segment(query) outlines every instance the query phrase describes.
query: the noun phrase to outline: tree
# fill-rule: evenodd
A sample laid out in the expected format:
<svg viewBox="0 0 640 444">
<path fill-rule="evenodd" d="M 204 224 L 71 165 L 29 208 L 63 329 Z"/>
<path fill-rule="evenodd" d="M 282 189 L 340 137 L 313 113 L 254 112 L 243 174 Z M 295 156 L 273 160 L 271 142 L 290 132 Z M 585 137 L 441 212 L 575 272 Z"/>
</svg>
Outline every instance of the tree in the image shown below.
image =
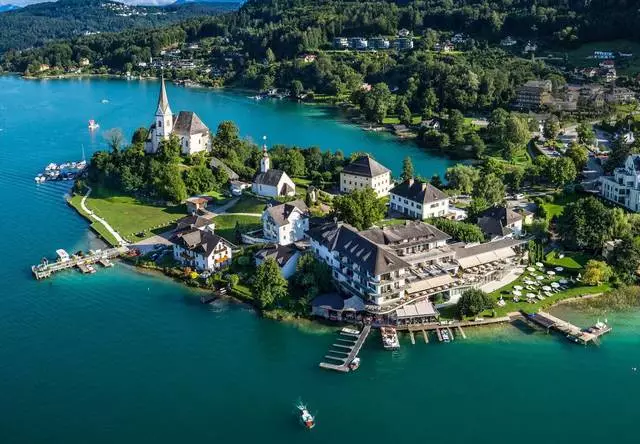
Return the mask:
<svg viewBox="0 0 640 444">
<path fill-rule="evenodd" d="M 554 140 L 558 135 L 560 131 L 560 124 L 559 120 L 556 116 L 552 115 L 547 119 L 545 120 L 543 128 L 543 134 L 546 140 Z"/>
<path fill-rule="evenodd" d="M 605 241 L 610 240 L 610 230 L 613 223 L 612 212 L 601 201 L 593 197 L 587 197 L 571 203 L 567 204 L 558 220 L 557 228 L 565 245 L 571 249 L 582 250 L 601 251 Z"/>
<path fill-rule="evenodd" d="M 253 285 L 253 291 L 257 302 L 262 309 L 268 309 L 282 304 L 286 299 L 288 295 L 287 289 L 288 285 L 287 280 L 281 275 L 279 267 L 273 258 L 268 258 L 256 268 L 256 272 Z"/>
<path fill-rule="evenodd" d="M 106 131 L 103 136 L 110 150 L 115 153 L 119 152 L 124 140 L 124 136 L 122 132 L 119 128 L 113 128 Z"/>
<path fill-rule="evenodd" d="M 367 187 L 360 190 L 356 190 L 344 196 L 337 196 L 334 200 L 334 210 L 341 219 L 360 230 L 366 229 L 384 217 L 386 207 L 383 201 L 377 197 L 377 195 L 373 189 Z"/>
<path fill-rule="evenodd" d="M 306 311 L 312 299 L 318 295 L 330 291 L 332 287 L 331 269 L 325 262 L 317 260 L 314 255 L 310 253 L 306 253 L 300 258 L 296 267 L 296 271 L 291 280 L 291 284 L 293 288 L 292 294 L 298 295 L 298 305 L 302 310 Z"/>
<path fill-rule="evenodd" d="M 291 95 L 295 98 L 299 98 L 302 94 L 304 90 L 304 87 L 301 81 L 296 79 L 291 82 L 291 87 L 290 85 L 291 91 Z"/>
<path fill-rule="evenodd" d="M 478 169 L 474 168 L 474 167 L 461 164 L 457 164 L 453 167 L 451 167 L 446 170 L 445 177 L 450 188 L 456 190 L 461 194 L 471 194 L 474 188 L 475 184 L 479 179 L 480 175 Z"/>
<path fill-rule="evenodd" d="M 589 260 L 586 265 L 584 275 L 583 273 L 582 279 L 585 284 L 594 286 L 609 280 L 613 274 L 611 267 L 607 263 L 603 261 Z"/>
<path fill-rule="evenodd" d="M 184 172 L 183 179 L 188 195 L 199 194 L 213 190 L 217 185 L 215 178 L 211 169 L 204 165 L 198 165 L 188 169 Z"/>
<path fill-rule="evenodd" d="M 483 176 L 476 183 L 473 193 L 473 198 L 485 200 L 489 207 L 502 204 L 505 199 L 505 185 L 499 177 L 492 173 Z"/>
<path fill-rule="evenodd" d="M 576 167 L 573 161 L 566 157 L 554 158 L 550 164 L 550 174 L 549 178 L 552 184 L 558 187 L 562 187 L 576 179 L 577 175 Z"/>
<path fill-rule="evenodd" d="M 402 103 L 398 110 L 398 116 L 400 123 L 401 123 L 408 126 L 412 124 L 412 115 L 411 111 L 407 105 L 406 103 Z"/>
<path fill-rule="evenodd" d="M 573 161 L 576 169 L 578 172 L 583 170 L 586 166 L 588 161 L 588 152 L 587 148 L 582 145 L 572 142 L 566 150 L 565 155 Z"/>
<path fill-rule="evenodd" d="M 360 105 L 365 116 L 368 120 L 382 123 L 393 103 L 393 97 L 386 83 L 381 82 L 374 85 L 371 90 L 363 95 Z"/>
<path fill-rule="evenodd" d="M 506 123 L 509 116 L 508 112 L 501 108 L 493 110 L 488 122 L 487 129 L 487 133 L 491 141 L 498 143 L 503 140 L 506 128 Z"/>
<path fill-rule="evenodd" d="M 131 143 L 135 145 L 136 144 L 144 144 L 148 137 L 149 132 L 147 128 L 141 127 L 137 129 L 136 129 L 132 137 L 132 139 Z"/>
<path fill-rule="evenodd" d="M 456 144 L 460 144 L 464 143 L 464 116 L 459 110 L 455 109 L 449 110 L 448 115 L 445 126 L 447 134 L 448 134 L 452 143 Z"/>
<path fill-rule="evenodd" d="M 406 156 L 403 160 L 402 172 L 401 177 L 402 181 L 405 181 L 410 179 L 413 178 L 414 174 L 414 169 L 412 161 L 410 156 Z"/>
<path fill-rule="evenodd" d="M 437 172 L 436 174 L 435 174 L 431 177 L 430 182 L 434 187 L 439 188 L 439 189 L 444 187 L 444 185 L 440 176 Z"/>
<path fill-rule="evenodd" d="M 637 278 L 637 272 L 640 265 L 640 238 L 634 238 L 629 235 L 622 238 L 615 246 L 609 258 L 611 264 L 617 273 L 621 276 L 624 281 L 629 282 L 635 281 Z"/>
<path fill-rule="evenodd" d="M 457 304 L 457 309 L 458 315 L 461 319 L 467 316 L 475 316 L 485 310 L 493 308 L 494 304 L 488 294 L 478 289 L 469 289 L 462 294 Z"/>
<path fill-rule="evenodd" d="M 593 145 L 596 139 L 595 133 L 591 125 L 585 122 L 581 122 L 576 129 L 578 140 L 579 143 L 588 146 Z"/>
<path fill-rule="evenodd" d="M 178 138 L 174 133 L 168 139 L 162 140 L 159 146 L 158 153 L 158 159 L 162 162 L 176 164 L 180 162 L 181 147 L 180 142 Z"/>
<path fill-rule="evenodd" d="M 181 172 L 178 164 L 161 164 L 157 167 L 156 174 L 154 181 L 154 187 L 156 190 L 158 195 L 170 202 L 177 203 L 183 202 L 187 197 L 187 192 L 185 184 L 182 178 Z"/>
<path fill-rule="evenodd" d="M 455 240 L 468 243 L 475 242 L 484 242 L 484 234 L 478 225 L 442 218 L 431 218 L 429 223 L 449 235 Z"/>
<path fill-rule="evenodd" d="M 265 58 L 268 64 L 271 64 L 275 62 L 276 58 L 274 52 L 270 49 L 272 48 L 267 48 L 265 52 Z"/>
</svg>

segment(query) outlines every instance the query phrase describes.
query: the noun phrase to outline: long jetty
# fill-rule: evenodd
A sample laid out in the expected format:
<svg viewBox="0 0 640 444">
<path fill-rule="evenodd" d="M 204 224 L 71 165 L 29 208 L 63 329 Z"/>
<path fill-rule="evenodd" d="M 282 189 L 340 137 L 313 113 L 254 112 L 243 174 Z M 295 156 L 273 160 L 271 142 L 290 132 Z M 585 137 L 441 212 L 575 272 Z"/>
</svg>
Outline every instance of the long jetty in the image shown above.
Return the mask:
<svg viewBox="0 0 640 444">
<path fill-rule="evenodd" d="M 341 338 L 337 340 L 343 343 L 335 343 L 331 345 L 339 350 L 331 349 L 324 358 L 338 363 L 322 362 L 318 365 L 322 368 L 346 373 L 350 371 L 349 364 L 355 359 L 368 336 L 371 329 L 371 325 L 365 325 L 358 335 L 343 331 L 340 331 Z"/>
<path fill-rule="evenodd" d="M 586 345 L 591 342 L 597 343 L 598 338 L 603 335 L 610 332 L 613 329 L 607 325 L 602 328 L 593 328 L 586 330 L 550 314 L 545 312 L 540 311 L 536 313 L 523 313 L 527 319 L 535 324 L 544 328 L 548 331 L 553 330 L 557 331 L 563 334 L 569 339 L 575 342 L 581 343 Z"/>
<path fill-rule="evenodd" d="M 38 264 L 31 267 L 32 272 L 35 278 L 39 280 L 47 278 L 58 272 L 76 267 L 82 269 L 89 265 L 99 262 L 106 264 L 110 264 L 109 260 L 118 257 L 127 253 L 129 248 L 123 246 L 122 247 L 112 248 L 94 252 L 83 256 L 75 255 L 65 260 L 60 260 L 55 262 Z"/>
</svg>

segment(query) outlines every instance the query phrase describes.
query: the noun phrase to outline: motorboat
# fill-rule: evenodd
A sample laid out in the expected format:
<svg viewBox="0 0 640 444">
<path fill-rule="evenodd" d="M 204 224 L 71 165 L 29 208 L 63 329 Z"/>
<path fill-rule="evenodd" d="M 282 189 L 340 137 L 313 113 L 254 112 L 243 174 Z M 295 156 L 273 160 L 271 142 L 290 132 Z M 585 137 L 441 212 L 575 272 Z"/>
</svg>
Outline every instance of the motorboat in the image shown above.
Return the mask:
<svg viewBox="0 0 640 444">
<path fill-rule="evenodd" d="M 103 104 L 108 104 L 109 102 L 110 101 L 106 99 L 102 99 L 101 102 Z"/>
<path fill-rule="evenodd" d="M 299 418 L 301 424 L 308 429 L 311 429 L 315 427 L 315 420 L 314 416 L 310 414 L 306 406 L 301 402 L 296 405 L 300 415 Z"/>
<path fill-rule="evenodd" d="M 360 331 L 358 330 L 346 327 L 345 327 L 340 330 L 344 333 L 354 335 L 359 335 L 360 333 Z"/>
<path fill-rule="evenodd" d="M 450 338 L 448 332 L 445 330 L 441 330 L 441 336 L 443 341 L 448 343 L 449 341 L 450 343 Z"/>
<path fill-rule="evenodd" d="M 99 128 L 99 124 L 92 119 L 90 120 L 89 121 L 88 126 L 89 130 L 95 130 Z"/>
<path fill-rule="evenodd" d="M 383 347 L 387 350 L 396 350 L 400 348 L 400 345 L 397 333 L 395 328 L 389 327 L 381 327 L 380 329 L 382 337 Z"/>
<path fill-rule="evenodd" d="M 358 369 L 360 365 L 360 359 L 359 357 L 355 357 L 349 364 L 349 369 L 352 371 L 354 371 Z"/>
</svg>

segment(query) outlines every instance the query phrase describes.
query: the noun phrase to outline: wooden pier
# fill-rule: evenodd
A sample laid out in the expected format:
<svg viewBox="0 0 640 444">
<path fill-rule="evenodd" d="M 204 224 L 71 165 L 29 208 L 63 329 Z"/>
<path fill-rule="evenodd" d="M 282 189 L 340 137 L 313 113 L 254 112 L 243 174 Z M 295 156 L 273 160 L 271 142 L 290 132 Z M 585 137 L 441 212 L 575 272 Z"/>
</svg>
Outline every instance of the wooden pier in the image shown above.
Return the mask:
<svg viewBox="0 0 640 444">
<path fill-rule="evenodd" d="M 322 368 L 343 372 L 350 372 L 349 365 L 357 356 L 362 346 L 370 333 L 371 325 L 365 325 L 361 332 L 357 335 L 340 330 L 341 337 L 337 340 L 343 342 L 343 344 L 335 343 L 331 345 L 338 349 L 330 349 L 325 357 L 328 360 L 334 361 L 337 363 L 326 362 L 322 362 L 318 365 Z"/>
<path fill-rule="evenodd" d="M 74 255 L 66 260 L 60 260 L 55 262 L 38 264 L 31 267 L 32 272 L 35 278 L 39 280 L 47 278 L 58 272 L 77 267 L 84 273 L 91 273 L 91 269 L 86 266 L 100 262 L 106 267 L 113 265 L 110 260 L 125 254 L 129 251 L 127 247 L 119 247 L 93 252 L 87 255 L 81 256 Z"/>
<path fill-rule="evenodd" d="M 563 334 L 570 340 L 574 342 L 585 344 L 592 342 L 597 343 L 599 337 L 609 332 L 613 329 L 606 325 L 602 328 L 583 329 L 548 313 L 540 311 L 536 313 L 523 313 L 527 319 L 537 325 L 542 327 L 548 331 L 553 330 L 557 331 Z"/>
</svg>

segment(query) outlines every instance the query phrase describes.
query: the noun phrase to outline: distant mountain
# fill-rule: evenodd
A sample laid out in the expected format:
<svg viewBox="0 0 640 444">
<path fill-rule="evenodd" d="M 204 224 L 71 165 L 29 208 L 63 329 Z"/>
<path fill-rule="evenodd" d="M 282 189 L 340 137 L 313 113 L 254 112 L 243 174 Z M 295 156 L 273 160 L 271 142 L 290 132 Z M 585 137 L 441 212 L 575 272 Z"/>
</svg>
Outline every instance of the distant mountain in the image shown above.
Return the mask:
<svg viewBox="0 0 640 444">
<path fill-rule="evenodd" d="M 0 5 L 0 13 L 10 11 L 17 9 L 19 9 L 19 6 L 14 5 L 10 4 L 3 4 L 5 5 Z"/>
<path fill-rule="evenodd" d="M 0 16 L 0 53 L 13 49 L 22 49 L 40 45 L 51 40 L 68 38 L 88 33 L 107 32 L 115 32 L 135 28 L 148 28 L 177 22 L 191 17 L 213 15 L 235 10 L 239 7 L 239 3 L 226 2 L 182 4 L 159 7 L 153 6 L 133 6 L 110 0 L 60 0 L 56 2 L 40 3 L 4 12 Z"/>
<path fill-rule="evenodd" d="M 220 3 L 224 1 L 218 0 L 177 0 L 171 4 L 176 5 L 181 5 L 197 3 L 204 3 L 211 4 Z M 243 1 L 239 1 L 239 3 L 243 3 Z"/>
</svg>

